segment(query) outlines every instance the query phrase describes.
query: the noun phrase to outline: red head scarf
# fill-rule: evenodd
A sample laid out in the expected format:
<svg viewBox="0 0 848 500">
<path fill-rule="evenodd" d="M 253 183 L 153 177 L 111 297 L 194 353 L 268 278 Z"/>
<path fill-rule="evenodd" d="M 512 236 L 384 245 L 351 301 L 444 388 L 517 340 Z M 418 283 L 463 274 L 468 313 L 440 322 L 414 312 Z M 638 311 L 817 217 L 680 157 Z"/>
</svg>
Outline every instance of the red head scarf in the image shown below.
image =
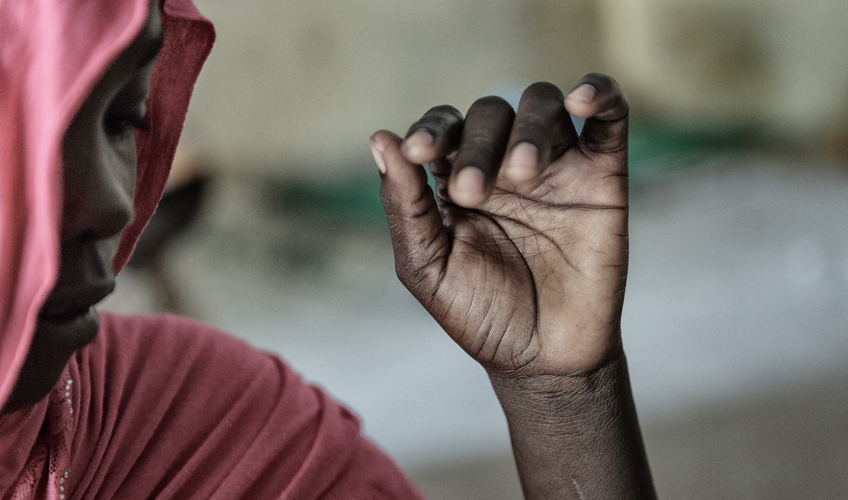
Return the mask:
<svg viewBox="0 0 848 500">
<path fill-rule="evenodd" d="M 77 110 L 112 61 L 136 38 L 147 18 L 150 0 L 0 0 L 0 408 L 9 396 L 30 347 L 39 310 L 52 288 L 58 273 L 62 203 L 61 141 Z M 137 131 L 138 179 L 134 203 L 135 219 L 123 234 L 113 265 L 116 272 L 128 261 L 138 237 L 152 215 L 164 189 L 195 81 L 215 38 L 212 24 L 201 16 L 189 0 L 162 0 L 162 17 L 166 40 L 155 66 L 147 106 L 150 130 Z"/>
</svg>

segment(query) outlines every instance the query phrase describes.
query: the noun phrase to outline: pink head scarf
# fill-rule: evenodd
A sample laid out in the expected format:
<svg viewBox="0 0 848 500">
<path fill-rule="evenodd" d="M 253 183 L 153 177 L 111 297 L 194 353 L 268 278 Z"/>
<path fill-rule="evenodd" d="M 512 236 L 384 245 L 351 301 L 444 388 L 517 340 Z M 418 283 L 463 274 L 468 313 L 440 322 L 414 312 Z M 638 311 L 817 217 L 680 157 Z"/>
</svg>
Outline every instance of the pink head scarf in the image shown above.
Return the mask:
<svg viewBox="0 0 848 500">
<path fill-rule="evenodd" d="M 0 0 L 0 191 L 0 407 L 8 398 L 29 350 L 39 310 L 52 288 L 58 273 L 62 203 L 61 141 L 77 110 L 111 62 L 136 38 L 147 18 L 150 0 Z M 153 71 L 147 107 L 150 130 L 137 131 L 138 179 L 134 203 L 135 218 L 123 234 L 113 265 L 116 272 L 126 264 L 139 236 L 155 210 L 167 180 L 195 80 L 215 39 L 211 23 L 201 16 L 189 0 L 161 0 L 162 19 L 165 29 L 165 42 Z"/>
</svg>

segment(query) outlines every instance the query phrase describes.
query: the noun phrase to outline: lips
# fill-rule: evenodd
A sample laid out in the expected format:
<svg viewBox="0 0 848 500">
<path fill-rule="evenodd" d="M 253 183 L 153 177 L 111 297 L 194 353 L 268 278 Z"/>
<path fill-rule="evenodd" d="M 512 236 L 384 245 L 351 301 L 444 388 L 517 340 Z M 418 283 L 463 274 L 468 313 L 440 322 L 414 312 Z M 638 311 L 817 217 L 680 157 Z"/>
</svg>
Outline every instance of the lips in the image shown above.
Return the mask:
<svg viewBox="0 0 848 500">
<path fill-rule="evenodd" d="M 93 306 L 114 290 L 115 284 L 114 279 L 104 279 L 82 284 L 71 284 L 61 281 L 51 294 L 39 314 L 38 324 L 35 333 L 34 344 L 39 344 L 48 352 L 69 354 L 86 346 L 94 340 L 99 329 L 99 318 Z"/>
<path fill-rule="evenodd" d="M 68 284 L 60 283 L 53 291 L 43 306 L 39 315 L 39 319 L 57 323 L 73 320 L 86 313 L 96 304 L 102 300 L 115 289 L 115 279 L 104 279 L 99 281 L 81 284 Z"/>
</svg>

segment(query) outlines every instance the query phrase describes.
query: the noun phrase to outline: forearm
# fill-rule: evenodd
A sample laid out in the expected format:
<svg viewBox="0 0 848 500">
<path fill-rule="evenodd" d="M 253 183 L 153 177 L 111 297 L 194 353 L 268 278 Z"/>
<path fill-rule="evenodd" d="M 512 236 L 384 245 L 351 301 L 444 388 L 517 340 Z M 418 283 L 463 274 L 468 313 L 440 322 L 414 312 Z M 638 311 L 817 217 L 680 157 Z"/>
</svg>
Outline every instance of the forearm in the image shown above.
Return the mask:
<svg viewBox="0 0 848 500">
<path fill-rule="evenodd" d="M 587 376 L 510 378 L 490 373 L 490 378 L 507 417 L 515 458 L 526 499 L 656 499 L 632 396 L 625 357 L 622 353 L 618 358 Z"/>
</svg>

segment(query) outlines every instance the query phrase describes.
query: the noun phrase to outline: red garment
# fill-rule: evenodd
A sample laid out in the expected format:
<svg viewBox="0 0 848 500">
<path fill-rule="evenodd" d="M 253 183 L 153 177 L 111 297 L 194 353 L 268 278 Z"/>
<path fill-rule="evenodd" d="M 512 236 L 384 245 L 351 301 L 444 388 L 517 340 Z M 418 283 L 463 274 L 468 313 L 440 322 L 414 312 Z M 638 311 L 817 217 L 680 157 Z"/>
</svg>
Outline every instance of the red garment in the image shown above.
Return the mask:
<svg viewBox="0 0 848 500">
<path fill-rule="evenodd" d="M 75 354 L 60 384 L 51 395 L 49 403 L 29 410 L 30 419 L 18 431 L 17 440 L 27 443 L 37 442 L 45 413 L 50 416 L 50 433 L 57 434 L 54 423 L 71 424 L 58 433 L 70 451 L 68 464 L 59 471 L 69 498 L 80 499 L 211 498 L 230 499 L 412 499 L 423 498 L 392 462 L 359 434 L 359 423 L 353 415 L 318 389 L 304 384 L 278 357 L 256 351 L 246 344 L 200 324 L 171 316 L 123 317 L 101 313 L 101 329 L 94 343 Z"/>
<path fill-rule="evenodd" d="M 421 498 L 415 488 L 384 455 L 360 435 L 356 418 L 316 388 L 305 385 L 278 359 L 201 325 L 169 316 L 125 318 L 104 314 L 95 342 L 75 354 L 50 396 L 33 407 L 0 417 L 0 498 L 100 499 L 167 498 L 229 498 L 342 499 Z M 62 197 L 61 141 L 74 114 L 105 70 L 138 34 L 146 19 L 149 0 L 0 0 L 0 285 L 0 404 L 6 401 L 29 349 L 38 313 L 57 276 Z M 215 36 L 212 27 L 187 0 L 162 0 L 165 43 L 154 68 L 147 106 L 149 129 L 137 131 L 138 175 L 133 224 L 124 232 L 113 266 L 118 271 L 127 261 L 138 236 L 152 214 L 164 188 L 193 85 Z"/>
</svg>

